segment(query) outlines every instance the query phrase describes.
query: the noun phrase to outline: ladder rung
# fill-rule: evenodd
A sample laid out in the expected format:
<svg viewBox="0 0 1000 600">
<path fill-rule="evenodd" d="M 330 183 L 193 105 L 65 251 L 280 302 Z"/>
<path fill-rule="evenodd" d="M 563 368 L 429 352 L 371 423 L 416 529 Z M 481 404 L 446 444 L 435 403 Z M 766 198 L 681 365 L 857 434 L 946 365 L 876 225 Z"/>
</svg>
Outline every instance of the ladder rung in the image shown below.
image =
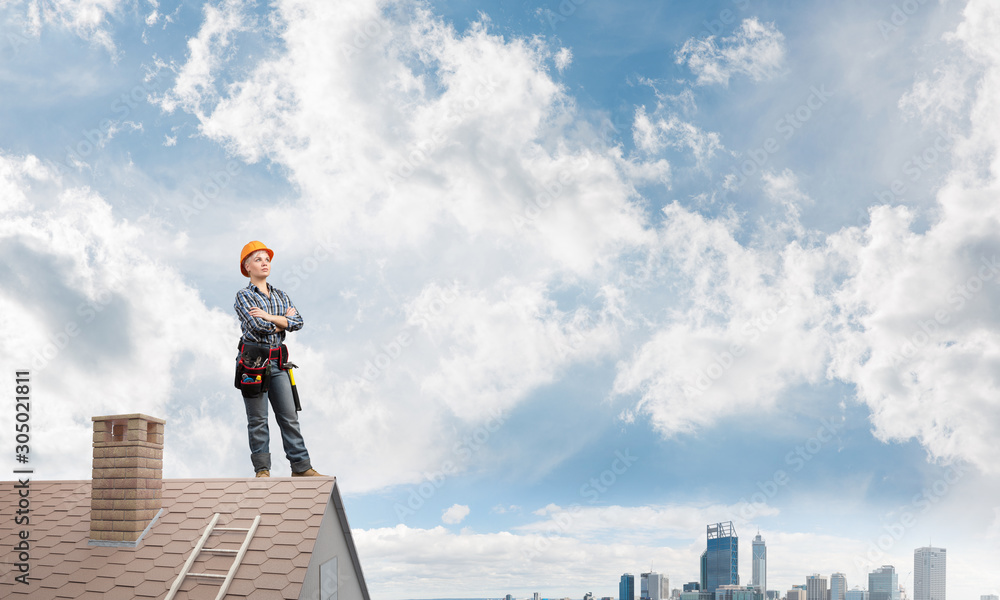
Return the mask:
<svg viewBox="0 0 1000 600">
<path fill-rule="evenodd" d="M 261 519 L 260 515 L 255 516 L 253 522 L 249 528 L 215 528 L 221 514 L 216 512 L 192 551 L 188 557 L 179 574 L 168 591 L 164 600 L 173 600 L 183 580 L 186 576 L 223 580 L 218 594 L 214 600 L 223 600 L 248 548 Z M 211 573 L 192 573 L 190 569 L 201 552 L 236 555 L 226 575 Z M 227 532 L 229 531 L 245 532 L 245 536 L 239 550 L 220 548 L 205 548 L 205 543 L 214 532 Z"/>
</svg>

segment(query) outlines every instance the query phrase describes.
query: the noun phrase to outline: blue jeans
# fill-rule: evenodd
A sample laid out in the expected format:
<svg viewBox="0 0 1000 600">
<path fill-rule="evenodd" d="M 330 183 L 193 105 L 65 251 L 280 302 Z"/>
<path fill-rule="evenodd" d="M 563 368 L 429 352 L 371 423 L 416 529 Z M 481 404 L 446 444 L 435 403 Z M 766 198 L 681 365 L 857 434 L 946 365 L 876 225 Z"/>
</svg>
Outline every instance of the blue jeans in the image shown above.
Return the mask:
<svg viewBox="0 0 1000 600">
<path fill-rule="evenodd" d="M 298 473 L 311 469 L 311 462 L 301 433 L 292 395 L 291 385 L 287 371 L 279 370 L 273 361 L 270 366 L 270 378 L 269 391 L 255 398 L 244 398 L 248 422 L 248 429 L 251 460 L 255 471 L 270 470 L 271 464 L 269 448 L 268 403 L 272 406 L 281 433 L 282 443 L 293 472 Z"/>
</svg>

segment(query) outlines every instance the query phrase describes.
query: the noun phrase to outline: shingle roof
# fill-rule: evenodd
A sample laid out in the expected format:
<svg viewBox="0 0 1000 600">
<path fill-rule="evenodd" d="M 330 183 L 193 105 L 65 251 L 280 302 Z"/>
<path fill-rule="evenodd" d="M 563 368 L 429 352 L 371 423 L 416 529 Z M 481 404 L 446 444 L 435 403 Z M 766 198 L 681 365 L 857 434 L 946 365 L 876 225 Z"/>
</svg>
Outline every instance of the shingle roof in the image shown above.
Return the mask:
<svg viewBox="0 0 1000 600">
<path fill-rule="evenodd" d="M 262 519 L 226 597 L 253 599 L 298 598 L 317 536 L 332 493 L 340 503 L 333 478 L 266 478 L 255 479 L 163 480 L 163 511 L 137 548 L 89 546 L 91 482 L 87 481 L 31 481 L 30 486 L 30 524 L 21 526 L 10 515 L 0 520 L 0 539 L 4 540 L 1 560 L 8 564 L 0 581 L 0 596 L 21 595 L 40 600 L 68 598 L 105 600 L 164 597 L 214 514 L 221 513 L 217 527 L 247 527 L 258 514 Z M 22 528 L 30 532 L 29 586 L 14 582 L 16 555 L 10 552 Z M 214 599 L 219 589 L 218 582 L 186 577 L 176 599 Z M 225 573 L 234 559 L 228 555 L 201 555 L 191 571 Z M 211 546 L 237 549 L 245 535 L 231 532 L 214 535 Z M 5 513 L 18 505 L 18 496 L 11 483 L 0 486 L 0 505 Z M 346 522 L 339 505 L 331 518 Z M 347 528 L 348 544 L 353 555 L 353 545 Z"/>
</svg>

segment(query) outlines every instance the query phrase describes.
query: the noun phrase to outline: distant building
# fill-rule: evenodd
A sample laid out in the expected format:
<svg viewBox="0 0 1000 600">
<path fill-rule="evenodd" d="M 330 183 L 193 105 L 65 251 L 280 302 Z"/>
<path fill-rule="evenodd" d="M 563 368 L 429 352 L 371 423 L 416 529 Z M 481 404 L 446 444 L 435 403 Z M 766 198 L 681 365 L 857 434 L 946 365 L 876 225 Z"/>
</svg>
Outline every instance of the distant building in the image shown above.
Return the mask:
<svg viewBox="0 0 1000 600">
<path fill-rule="evenodd" d="M 981 595 L 981 600 L 1000 600 L 1000 596 L 994 595 Z"/>
<path fill-rule="evenodd" d="M 764 595 L 767 589 L 766 580 L 766 546 L 758 531 L 758 533 L 752 542 L 752 584 Z"/>
<path fill-rule="evenodd" d="M 857 586 L 846 592 L 846 600 L 869 600 L 869 594 L 867 590 L 862 590 Z"/>
<path fill-rule="evenodd" d="M 535 592 L 533 596 L 533 600 L 540 600 L 540 594 L 537 592 Z"/>
<path fill-rule="evenodd" d="M 736 585 L 722 585 L 717 588 L 715 593 L 714 600 L 762 600 L 761 594 L 751 585 L 744 586 Z"/>
<path fill-rule="evenodd" d="M 946 549 L 931 547 L 916 548 L 914 552 L 913 585 L 913 600 L 945 600 L 946 588 Z"/>
<path fill-rule="evenodd" d="M 640 597 L 641 600 L 668 600 L 670 596 L 669 589 L 669 579 L 663 574 L 652 572 L 641 574 Z"/>
<path fill-rule="evenodd" d="M 584 595 L 583 600 L 593 600 L 593 594 L 592 592 L 588 592 Z"/>
<path fill-rule="evenodd" d="M 806 600 L 828 600 L 827 595 L 828 595 L 827 578 L 819 574 L 815 574 L 807 577 L 806 586 Z"/>
<path fill-rule="evenodd" d="M 708 553 L 706 549 L 702 554 L 700 558 L 700 590 L 704 591 L 708 589 Z"/>
<path fill-rule="evenodd" d="M 793 586 L 793 588 L 788 591 L 786 595 L 786 600 L 806 600 L 806 590 L 799 586 Z"/>
<path fill-rule="evenodd" d="M 686 591 L 681 593 L 680 600 L 700 600 L 700 591 Z"/>
<path fill-rule="evenodd" d="M 847 588 L 846 575 L 842 573 L 835 573 L 831 575 L 830 582 L 830 600 L 847 600 L 846 596 Z"/>
<path fill-rule="evenodd" d="M 705 590 L 714 593 L 717 588 L 722 585 L 739 585 L 738 562 L 738 537 L 731 521 L 707 525 L 707 567 L 706 572 L 707 578 Z"/>
<path fill-rule="evenodd" d="M 690 582 L 683 585 L 683 592 L 698 591 L 701 589 L 699 582 Z"/>
<path fill-rule="evenodd" d="M 621 576 L 619 588 L 619 600 L 636 600 L 635 595 L 635 579 L 633 574 L 626 573 Z"/>
<path fill-rule="evenodd" d="M 868 586 L 869 600 L 900 600 L 898 582 L 898 578 L 893 566 L 885 565 L 870 573 Z"/>
</svg>

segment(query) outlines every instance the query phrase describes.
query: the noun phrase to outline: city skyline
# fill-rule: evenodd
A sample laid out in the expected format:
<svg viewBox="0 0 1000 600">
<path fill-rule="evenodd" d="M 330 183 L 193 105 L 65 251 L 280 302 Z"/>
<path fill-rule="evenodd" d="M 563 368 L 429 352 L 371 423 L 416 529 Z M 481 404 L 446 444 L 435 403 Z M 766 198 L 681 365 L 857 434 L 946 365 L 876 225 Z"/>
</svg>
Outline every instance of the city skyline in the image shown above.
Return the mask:
<svg viewBox="0 0 1000 600">
<path fill-rule="evenodd" d="M 910 590 L 907 600 L 946 600 L 946 561 L 947 549 L 936 547 L 921 547 L 913 550 L 914 569 L 908 574 L 913 576 L 913 586 L 909 587 L 898 579 L 898 574 L 894 565 L 881 565 L 867 574 L 865 586 L 855 585 L 851 587 L 844 573 L 836 572 L 829 575 L 815 573 L 805 576 L 803 584 L 794 583 L 785 590 L 779 589 L 767 590 L 776 593 L 780 599 L 789 591 L 799 587 L 802 594 L 801 600 L 870 600 L 869 584 L 875 588 L 876 597 L 885 600 L 900 600 L 902 593 Z M 735 531 L 730 524 L 716 523 L 707 526 L 708 540 L 735 537 Z M 751 543 L 755 548 L 766 546 L 759 531 Z M 695 582 L 683 582 L 670 588 L 674 592 L 687 591 L 687 586 Z M 645 589 L 647 575 L 656 575 L 669 581 L 669 574 L 642 573 L 643 585 Z M 753 561 L 754 577 L 758 576 L 758 561 L 756 552 Z M 701 555 L 702 564 L 707 564 L 707 551 Z M 981 595 L 981 600 L 993 600 L 993 595 Z M 628 573 L 621 576 L 620 591 Z M 751 582 L 738 586 L 743 588 L 755 585 Z M 766 568 L 761 575 L 766 576 Z"/>
</svg>

